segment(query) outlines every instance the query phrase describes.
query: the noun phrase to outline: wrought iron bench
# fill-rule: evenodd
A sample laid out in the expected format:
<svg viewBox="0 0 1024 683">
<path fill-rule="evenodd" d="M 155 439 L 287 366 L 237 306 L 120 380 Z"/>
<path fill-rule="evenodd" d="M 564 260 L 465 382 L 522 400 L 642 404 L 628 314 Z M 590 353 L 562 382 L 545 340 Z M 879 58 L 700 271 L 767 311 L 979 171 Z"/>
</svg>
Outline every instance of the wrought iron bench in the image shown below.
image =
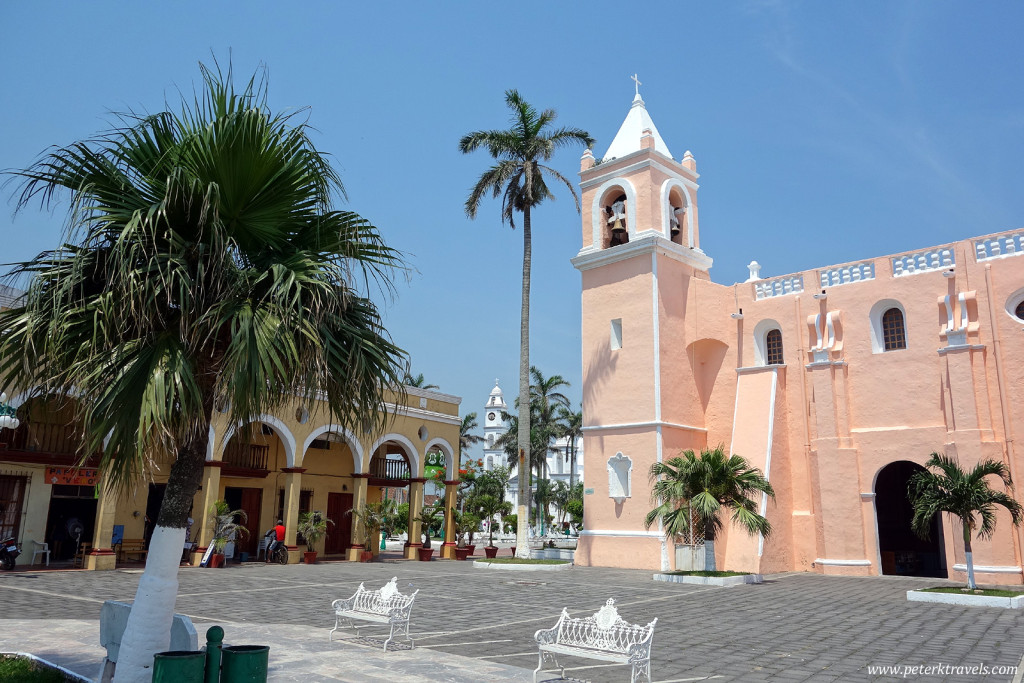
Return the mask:
<svg viewBox="0 0 1024 683">
<path fill-rule="evenodd" d="M 565 608 L 554 628 L 537 630 L 534 637 L 539 645 L 539 664 L 534 673 L 534 683 L 537 683 L 538 674 L 545 670 L 558 670 L 564 679 L 564 667 L 559 665 L 555 656 L 560 654 L 632 665 L 631 683 L 643 680 L 650 683 L 650 655 L 654 629 L 657 619 L 643 626 L 626 622 L 619 615 L 611 597 L 602 608 L 592 616 L 581 618 L 571 618 Z"/>
<path fill-rule="evenodd" d="M 409 635 L 409 621 L 414 600 L 418 589 L 408 596 L 399 592 L 396 585 L 397 577 L 393 577 L 389 582 L 379 589 L 370 591 L 361 583 L 352 598 L 335 600 L 332 605 L 336 615 L 336 623 L 329 635 L 329 641 L 333 639 L 333 633 L 340 628 L 344 619 L 359 634 L 357 620 L 389 625 L 391 628 L 390 634 L 384 645 L 385 652 L 398 631 L 414 647 L 413 641 Z"/>
</svg>

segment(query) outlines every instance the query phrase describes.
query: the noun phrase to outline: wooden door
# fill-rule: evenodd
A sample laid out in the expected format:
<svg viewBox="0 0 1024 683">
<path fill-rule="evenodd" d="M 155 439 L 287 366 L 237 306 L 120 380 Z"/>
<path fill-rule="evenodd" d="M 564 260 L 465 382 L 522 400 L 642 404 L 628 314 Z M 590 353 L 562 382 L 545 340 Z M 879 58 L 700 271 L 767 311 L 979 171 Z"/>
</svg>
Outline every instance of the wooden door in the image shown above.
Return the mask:
<svg viewBox="0 0 1024 683">
<path fill-rule="evenodd" d="M 240 538 L 236 539 L 236 551 L 241 552 L 248 552 L 251 559 L 255 558 L 262 533 L 259 527 L 262 498 L 262 489 L 256 488 L 241 488 L 241 500 L 239 508 L 246 513 L 246 519 L 242 524 L 248 529 L 248 534 L 240 534 Z"/>
<path fill-rule="evenodd" d="M 328 492 L 327 517 L 333 524 L 329 524 L 325 542 L 325 554 L 338 554 L 346 552 L 351 543 L 352 516 L 349 512 L 353 506 L 353 494 L 346 493 Z"/>
</svg>

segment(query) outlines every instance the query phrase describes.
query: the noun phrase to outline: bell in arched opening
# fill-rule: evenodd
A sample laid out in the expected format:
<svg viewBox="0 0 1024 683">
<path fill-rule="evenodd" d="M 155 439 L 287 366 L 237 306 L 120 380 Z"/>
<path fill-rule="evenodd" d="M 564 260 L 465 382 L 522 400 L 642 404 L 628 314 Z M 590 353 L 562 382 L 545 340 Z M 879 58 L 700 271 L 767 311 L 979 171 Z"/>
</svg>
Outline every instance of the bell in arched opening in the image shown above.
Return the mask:
<svg viewBox="0 0 1024 683">
<path fill-rule="evenodd" d="M 626 217 L 626 195 L 622 194 L 615 199 L 611 204 L 605 207 L 606 219 L 607 224 L 611 227 L 611 237 L 610 246 L 627 243 L 629 241 Z"/>
</svg>

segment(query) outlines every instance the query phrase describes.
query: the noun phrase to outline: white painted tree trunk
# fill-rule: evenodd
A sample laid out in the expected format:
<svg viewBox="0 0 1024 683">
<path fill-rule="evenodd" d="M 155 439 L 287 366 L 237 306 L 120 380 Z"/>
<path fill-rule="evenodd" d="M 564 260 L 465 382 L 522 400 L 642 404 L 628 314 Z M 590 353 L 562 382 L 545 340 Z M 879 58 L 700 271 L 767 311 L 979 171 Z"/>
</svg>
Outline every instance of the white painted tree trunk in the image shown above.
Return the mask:
<svg viewBox="0 0 1024 683">
<path fill-rule="evenodd" d="M 178 588 L 178 573 L 186 530 L 182 528 L 172 528 L 157 526 L 153 531 L 145 569 L 140 581 L 121 644 L 114 679 L 115 683 L 149 683 L 152 679 L 152 667 L 155 653 L 165 651 L 169 648 L 171 627 Z"/>
<path fill-rule="evenodd" d="M 968 588 L 972 590 L 976 588 L 975 576 L 974 572 L 972 552 L 969 550 L 965 552 L 968 583 Z"/>
</svg>

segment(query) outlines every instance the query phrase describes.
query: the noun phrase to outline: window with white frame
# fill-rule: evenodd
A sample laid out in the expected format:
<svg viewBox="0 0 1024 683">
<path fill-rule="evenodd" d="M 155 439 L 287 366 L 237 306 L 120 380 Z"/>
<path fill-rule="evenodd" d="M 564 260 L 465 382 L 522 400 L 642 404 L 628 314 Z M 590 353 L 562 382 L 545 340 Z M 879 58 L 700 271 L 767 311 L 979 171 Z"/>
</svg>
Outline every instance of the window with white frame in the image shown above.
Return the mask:
<svg viewBox="0 0 1024 683">
<path fill-rule="evenodd" d="M 869 311 L 872 349 L 873 353 L 883 353 L 896 350 L 906 349 L 908 345 L 908 338 L 906 326 L 906 310 L 900 302 L 892 299 L 884 299 L 875 303 Z"/>
</svg>

